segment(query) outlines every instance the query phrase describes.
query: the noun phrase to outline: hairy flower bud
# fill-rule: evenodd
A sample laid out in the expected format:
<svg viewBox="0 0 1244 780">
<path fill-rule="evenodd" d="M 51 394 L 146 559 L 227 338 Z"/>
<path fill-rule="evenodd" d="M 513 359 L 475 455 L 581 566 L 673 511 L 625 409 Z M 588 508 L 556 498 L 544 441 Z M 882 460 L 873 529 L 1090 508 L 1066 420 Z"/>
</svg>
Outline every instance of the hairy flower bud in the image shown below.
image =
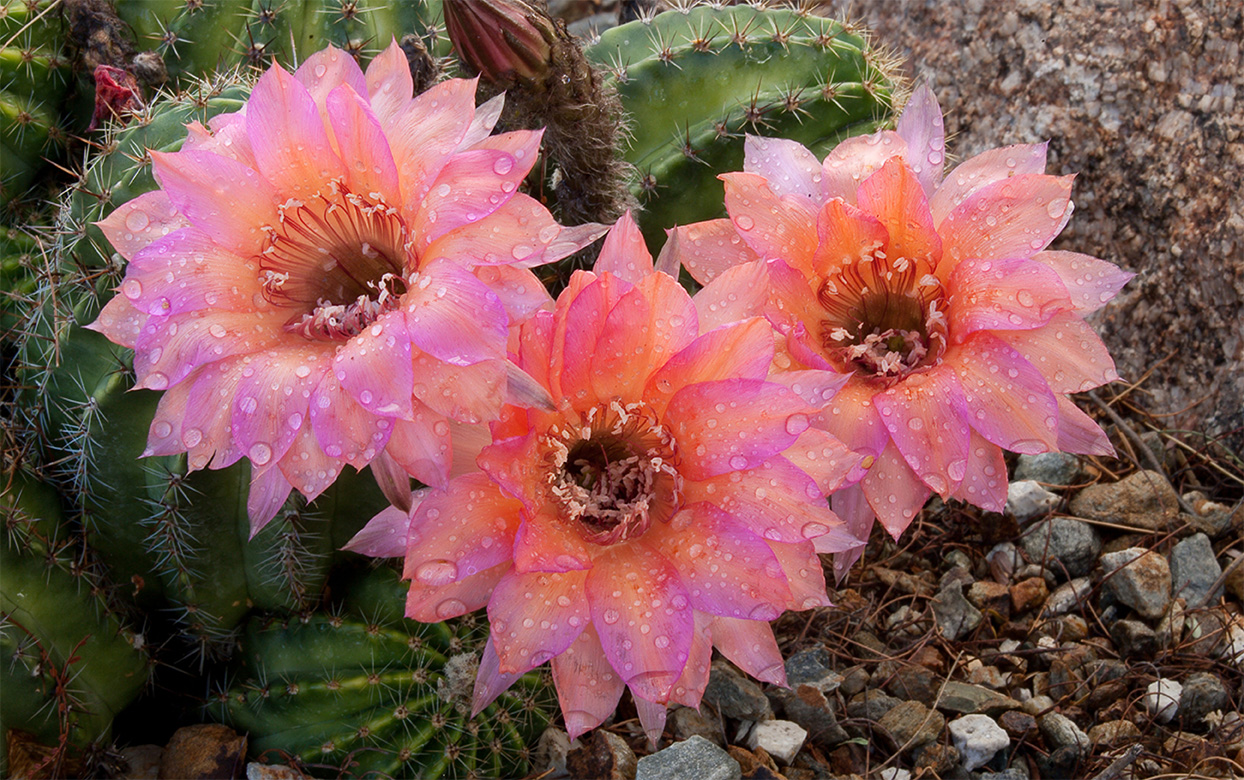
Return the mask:
<svg viewBox="0 0 1244 780">
<path fill-rule="evenodd" d="M 444 5 L 446 24 L 451 43 L 464 61 L 479 71 L 487 81 L 507 86 L 517 82 L 533 82 L 542 80 L 549 68 L 552 46 L 556 38 L 556 25 L 545 9 L 525 0 L 458 0 Z"/>
</svg>

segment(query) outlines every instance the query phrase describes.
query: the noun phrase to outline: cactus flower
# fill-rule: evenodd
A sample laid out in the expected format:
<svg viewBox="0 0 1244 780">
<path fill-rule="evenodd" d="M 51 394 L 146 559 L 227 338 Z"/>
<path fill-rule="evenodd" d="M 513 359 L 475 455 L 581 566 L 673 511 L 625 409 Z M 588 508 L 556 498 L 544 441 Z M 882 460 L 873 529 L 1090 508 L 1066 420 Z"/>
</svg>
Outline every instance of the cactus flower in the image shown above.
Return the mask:
<svg viewBox="0 0 1244 780">
<path fill-rule="evenodd" d="M 841 551 L 859 544 L 829 508 L 824 496 L 856 468 L 860 459 L 823 431 L 809 428 L 810 396 L 830 395 L 839 383 L 827 372 L 809 371 L 786 383 L 765 380 L 773 357 L 773 332 L 764 318 L 749 318 L 703 333 L 692 300 L 671 275 L 655 271 L 629 213 L 612 229 L 593 272 L 577 271 L 551 311 L 539 311 L 517 329 L 512 358 L 550 393 L 555 408 L 507 406 L 477 460 L 482 471 L 454 478 L 445 491 L 428 491 L 409 514 L 393 508 L 375 517 L 349 547 L 373 555 L 405 555 L 405 575 L 411 582 L 406 614 L 421 621 L 438 621 L 486 606 L 492 629 L 474 691 L 477 711 L 534 666 L 550 661 L 568 732 L 575 737 L 611 715 L 624 688 L 630 688 L 646 731 L 655 743 L 670 701 L 698 707 L 714 646 L 750 674 L 783 685 L 784 666 L 768 622 L 787 609 L 802 610 L 828 604 L 819 553 Z"/>
<path fill-rule="evenodd" d="M 556 24 L 545 9 L 524 0 L 457 0 L 444 5 L 446 30 L 452 44 L 465 62 L 476 69 L 490 83 L 511 84 L 517 81 L 541 81 L 548 70 L 553 43 L 556 39 Z"/>
<path fill-rule="evenodd" d="M 346 53 L 331 47 L 311 56 L 292 74 L 275 64 L 258 80 L 243 110 L 191 125 L 180 152 L 150 152 L 159 189 L 124 203 L 99 225 L 116 250 L 129 261 L 119 290 L 91 327 L 135 351 L 136 387 L 164 391 L 149 434 L 147 454 L 188 453 L 190 468 L 221 468 L 247 457 L 254 469 L 248 505 L 254 531 L 271 518 L 294 488 L 311 500 L 333 482 L 344 466 L 368 466 L 390 496 L 410 495 L 407 474 L 434 486 L 448 481 L 454 424 L 496 419 L 509 389 L 528 387 L 505 358 L 509 322 L 548 299 L 530 267 L 564 257 L 604 231 L 592 227 L 563 230 L 540 203 L 516 190 L 536 160 L 539 132 L 490 134 L 501 108 L 499 99 L 475 108 L 475 82 L 452 79 L 412 98 L 411 78 L 401 49 L 394 43 L 363 72 Z"/>
<path fill-rule="evenodd" d="M 691 225 L 677 230 L 682 262 L 705 287 L 695 301 L 707 326 L 764 313 L 780 336 L 775 372 L 825 369 L 843 374 L 846 384 L 811 420 L 869 459 L 861 481 L 834 496 L 832 505 L 862 537 L 876 518 L 897 538 L 932 493 L 1000 512 L 1008 488 L 1003 449 L 1028 454 L 1057 450 L 1094 454 L 1112 453 L 1107 437 L 1067 396 L 1118 378 L 1103 343 L 1081 317 L 1108 302 L 1132 275 L 1099 258 L 1046 249 L 1071 218 L 1071 177 L 1045 175 L 1046 145 L 1019 145 L 988 151 L 961 164 L 943 178 L 944 137 L 942 115 L 926 86 L 915 92 L 894 130 L 846 140 L 820 161 L 798 143 L 777 139 L 747 138 L 744 171 L 723 175 L 728 218 Z M 860 555 L 858 550 L 838 558 L 839 575 Z"/>
</svg>

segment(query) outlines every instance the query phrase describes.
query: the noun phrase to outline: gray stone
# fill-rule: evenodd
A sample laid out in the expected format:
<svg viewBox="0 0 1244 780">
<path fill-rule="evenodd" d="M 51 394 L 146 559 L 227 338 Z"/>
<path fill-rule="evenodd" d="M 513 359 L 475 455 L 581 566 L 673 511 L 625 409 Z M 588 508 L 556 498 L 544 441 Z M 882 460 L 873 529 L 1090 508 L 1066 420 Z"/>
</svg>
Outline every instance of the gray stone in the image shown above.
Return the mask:
<svg viewBox="0 0 1244 780">
<path fill-rule="evenodd" d="M 1163 475 L 1154 471 L 1139 471 L 1115 483 L 1092 485 L 1080 491 L 1070 502 L 1070 513 L 1079 517 L 1131 526 L 1147 530 L 1163 530 L 1179 515 L 1178 495 Z"/>
<path fill-rule="evenodd" d="M 1026 564 L 1017 546 L 1013 543 L 1008 541 L 996 544 L 986 555 L 986 560 L 989 566 L 990 572 L 995 581 L 1005 583 L 1011 581 L 1016 571 Z"/>
<path fill-rule="evenodd" d="M 572 777 L 579 778 L 591 777 L 597 780 L 634 780 L 637 773 L 637 756 L 623 738 L 605 729 L 595 729 L 589 736 L 585 735 L 581 746 L 569 752 L 567 756 L 567 771 Z"/>
<path fill-rule="evenodd" d="M 726 751 L 702 737 L 694 736 L 689 739 L 672 745 L 660 751 L 641 758 L 638 762 L 636 780 L 741 780 L 742 772 L 740 766 Z"/>
<path fill-rule="evenodd" d="M 1165 613 L 1170 601 L 1172 574 L 1164 557 L 1144 548 L 1134 547 L 1102 555 L 1100 561 L 1106 574 L 1105 589 L 1119 601 L 1135 610 L 1147 619 L 1158 619 Z"/>
<path fill-rule="evenodd" d="M 577 739 L 572 743 L 566 731 L 556 727 L 550 727 L 545 729 L 537 741 L 532 763 L 533 768 L 541 772 L 548 772 L 554 777 L 566 777 L 566 766 L 567 756 L 572 747 L 577 747 L 580 743 Z"/>
<path fill-rule="evenodd" d="M 1010 737 L 993 719 L 984 715 L 970 714 L 959 717 L 948 724 L 948 728 L 952 741 L 961 754 L 963 768 L 970 771 L 987 764 L 999 751 L 1009 747 Z"/>
<path fill-rule="evenodd" d="M 1008 487 L 1005 511 L 1022 524 L 1046 515 L 1058 508 L 1062 500 L 1058 495 L 1047 490 L 1035 481 L 1026 480 L 1011 482 Z"/>
<path fill-rule="evenodd" d="M 798 724 L 806 730 L 809 738 L 820 747 L 830 749 L 850 738 L 839 725 L 833 710 L 825 694 L 815 687 L 801 684 L 791 691 L 782 691 L 784 695 L 781 700 L 786 718 Z"/>
<path fill-rule="evenodd" d="M 723 716 L 741 720 L 763 720 L 772 718 L 773 713 L 769 702 L 759 684 L 742 674 L 727 662 L 720 660 L 713 662 L 708 683 L 703 696 L 703 701 L 709 704 Z"/>
<path fill-rule="evenodd" d="M 808 732 L 798 724 L 791 721 L 774 719 L 760 722 L 753 727 L 747 737 L 747 747 L 752 750 L 763 749 L 779 763 L 785 765 L 791 764 L 807 738 Z"/>
<path fill-rule="evenodd" d="M 1091 742 L 1088 736 L 1069 718 L 1059 713 L 1049 712 L 1039 718 L 1038 724 L 1042 734 L 1052 749 L 1073 747 L 1079 754 L 1086 755 L 1091 748 Z"/>
<path fill-rule="evenodd" d="M 1182 694 L 1182 684 L 1172 679 L 1158 679 L 1147 687 L 1144 702 L 1146 708 L 1156 721 L 1163 723 L 1170 723 L 1177 714 Z"/>
<path fill-rule="evenodd" d="M 1088 736 L 1093 745 L 1112 746 L 1128 743 L 1140 739 L 1141 735 L 1139 728 L 1129 720 L 1114 720 L 1098 724 L 1089 729 Z"/>
<path fill-rule="evenodd" d="M 990 772 L 976 773 L 972 776 L 977 780 L 1029 780 L 1030 776 L 1022 764 L 1008 768 L 1001 772 Z"/>
<path fill-rule="evenodd" d="M 905 753 L 937 739 L 945 724 L 945 718 L 935 710 L 931 710 L 922 703 L 914 701 L 904 701 L 891 709 L 878 721 L 878 725 L 889 733 L 896 743 L 896 747 Z"/>
<path fill-rule="evenodd" d="M 1058 452 L 1049 452 L 1029 455 L 1023 454 L 1018 456 L 1014 477 L 1015 481 L 1031 480 L 1045 485 L 1062 486 L 1074 485 L 1078 480 L 1081 472 L 1080 458 L 1074 454 Z"/>
<path fill-rule="evenodd" d="M 1020 545 L 1032 560 L 1040 562 L 1066 579 L 1087 575 L 1095 565 L 1101 549 L 1101 539 L 1095 529 L 1085 522 L 1065 517 L 1055 517 L 1035 525 L 1020 538 Z"/>
<path fill-rule="evenodd" d="M 940 697 L 937 701 L 938 709 L 948 712 L 962 714 L 983 714 L 994 717 L 1005 711 L 1020 708 L 1019 702 L 994 690 L 981 686 L 953 680 L 946 682 L 942 688 Z"/>
<path fill-rule="evenodd" d="M 932 600 L 931 604 L 938 627 L 948 640 L 953 641 L 958 640 L 977 628 L 982 621 L 982 614 L 967 601 L 962 591 L 962 584 L 945 586 Z"/>
<path fill-rule="evenodd" d="M 290 766 L 281 764 L 264 764 L 256 762 L 249 762 L 246 767 L 246 780 L 302 780 L 306 775 Z"/>
<path fill-rule="evenodd" d="M 690 707 L 679 707 L 671 710 L 668 717 L 668 722 L 670 730 L 676 740 L 684 740 L 697 735 L 723 746 L 725 743 L 720 722 Z"/>
<path fill-rule="evenodd" d="M 1091 582 L 1087 577 L 1075 579 L 1065 583 L 1054 590 L 1046 600 L 1042 613 L 1046 616 L 1055 616 L 1065 614 L 1073 609 L 1077 608 L 1086 601 L 1092 589 Z"/>
<path fill-rule="evenodd" d="M 821 646 L 800 651 L 792 655 L 785 664 L 788 685 L 794 688 L 802 684 L 811 686 L 825 693 L 830 693 L 839 687 L 844 677 L 830 668 L 832 660 L 827 650 Z"/>
<path fill-rule="evenodd" d="M 125 748 L 120 752 L 126 767 L 123 777 L 127 780 L 157 780 L 162 756 L 164 748 L 158 745 L 146 744 Z M 248 775 L 250 770 L 248 765 Z"/>
<path fill-rule="evenodd" d="M 1222 592 L 1221 585 L 1217 590 L 1210 591 L 1223 572 L 1215 556 L 1209 537 L 1202 533 L 1198 533 L 1179 542 L 1171 551 L 1170 561 L 1172 594 L 1174 598 L 1184 598 L 1189 608 L 1199 608 L 1218 598 Z"/>
<path fill-rule="evenodd" d="M 891 709 L 899 705 L 901 701 L 879 690 L 874 689 L 864 691 L 852 698 L 847 707 L 847 713 L 850 718 L 878 722 Z"/>
<path fill-rule="evenodd" d="M 1179 715 L 1185 728 L 1193 730 L 1206 730 L 1205 716 L 1214 711 L 1226 711 L 1230 709 L 1231 699 L 1228 691 L 1222 682 L 1216 675 L 1206 672 L 1198 672 L 1190 675 L 1184 680 L 1179 702 Z"/>
<path fill-rule="evenodd" d="M 1143 658 L 1152 659 L 1156 655 L 1159 645 L 1155 631 L 1142 622 L 1133 620 L 1120 620 L 1113 622 L 1110 626 L 1110 633 L 1111 639 L 1120 655 L 1126 658 Z"/>
</svg>

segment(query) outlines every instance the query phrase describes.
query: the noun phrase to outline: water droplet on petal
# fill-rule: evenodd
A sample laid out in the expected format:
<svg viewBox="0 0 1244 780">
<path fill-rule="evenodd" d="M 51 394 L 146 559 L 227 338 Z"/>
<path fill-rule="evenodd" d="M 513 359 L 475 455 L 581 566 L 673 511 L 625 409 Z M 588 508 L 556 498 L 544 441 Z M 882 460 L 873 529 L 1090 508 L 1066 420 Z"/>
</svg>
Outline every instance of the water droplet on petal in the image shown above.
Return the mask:
<svg viewBox="0 0 1244 780">
<path fill-rule="evenodd" d="M 149 216 L 144 211 L 134 210 L 125 218 L 125 224 L 127 229 L 135 232 L 143 231 L 149 226 L 150 222 Z"/>
<path fill-rule="evenodd" d="M 740 215 L 734 221 L 737 228 L 743 231 L 750 231 L 755 225 L 754 221 L 750 216 L 744 215 Z"/>
<path fill-rule="evenodd" d="M 455 598 L 451 598 L 443 601 L 438 604 L 435 609 L 436 615 L 443 619 L 447 619 L 458 616 L 466 612 L 467 608 L 465 603 Z"/>
<path fill-rule="evenodd" d="M 249 449 L 248 454 L 250 459 L 255 465 L 262 466 L 269 462 L 272 456 L 272 450 L 270 446 L 262 442 L 255 442 Z"/>
<path fill-rule="evenodd" d="M 609 625 L 615 625 L 620 619 L 620 613 L 614 609 L 610 608 L 603 611 L 602 618 L 605 623 Z"/>
<path fill-rule="evenodd" d="M 437 559 L 424 562 L 417 567 L 414 572 L 414 578 L 421 583 L 432 586 L 441 586 L 450 584 L 456 581 L 458 576 L 458 566 L 450 560 Z"/>
</svg>

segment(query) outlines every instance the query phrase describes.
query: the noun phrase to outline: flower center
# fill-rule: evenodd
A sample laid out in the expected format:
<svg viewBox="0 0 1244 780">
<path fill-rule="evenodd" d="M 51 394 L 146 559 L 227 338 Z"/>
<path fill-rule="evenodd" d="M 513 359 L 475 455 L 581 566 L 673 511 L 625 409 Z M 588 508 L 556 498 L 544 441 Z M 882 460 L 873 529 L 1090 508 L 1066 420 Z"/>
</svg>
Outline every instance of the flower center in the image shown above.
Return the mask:
<svg viewBox="0 0 1244 780">
<path fill-rule="evenodd" d="M 642 402 L 624 404 L 616 399 L 550 428 L 544 442 L 549 468 L 547 480 L 553 502 L 558 506 L 562 517 L 575 523 L 585 540 L 602 545 L 611 545 L 641 536 L 655 520 L 668 520 L 681 501 L 681 479 L 676 468 L 676 449 L 670 432 L 657 420 L 654 412 Z"/>
<path fill-rule="evenodd" d="M 818 334 L 827 357 L 842 370 L 891 381 L 939 364 L 947 342 L 946 295 L 928 259 L 888 258 L 880 248 L 853 262 L 847 263 L 825 279 L 818 291 L 818 299 L 826 314 Z"/>
<path fill-rule="evenodd" d="M 379 316 L 397 308 L 409 282 L 410 236 L 400 215 L 374 192 L 370 200 L 347 190 L 340 182 L 333 181 L 327 193 L 319 192 L 305 201 L 292 199 L 278 207 L 278 225 L 265 227 L 269 239 L 259 258 L 263 294 L 270 303 L 295 310 L 285 328 L 313 340 L 343 340 L 357 335 Z"/>
</svg>

